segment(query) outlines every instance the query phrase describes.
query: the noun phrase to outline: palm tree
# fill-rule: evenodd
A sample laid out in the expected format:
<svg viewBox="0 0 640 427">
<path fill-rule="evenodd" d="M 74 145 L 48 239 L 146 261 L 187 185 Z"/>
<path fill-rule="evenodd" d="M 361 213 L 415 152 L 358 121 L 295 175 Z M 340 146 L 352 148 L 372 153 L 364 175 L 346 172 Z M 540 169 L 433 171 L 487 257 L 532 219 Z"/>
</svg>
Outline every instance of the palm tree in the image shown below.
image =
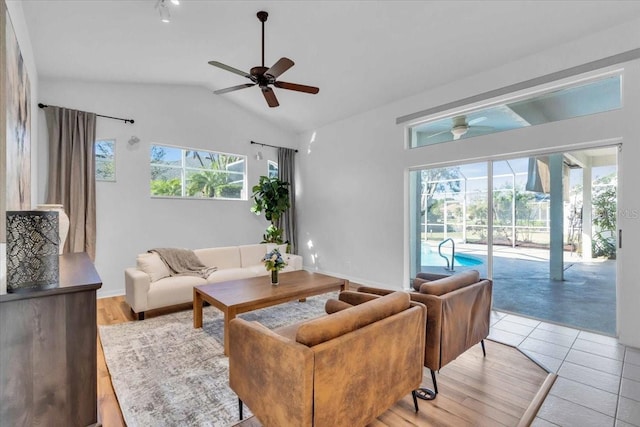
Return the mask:
<svg viewBox="0 0 640 427">
<path fill-rule="evenodd" d="M 223 172 L 213 171 L 201 171 L 203 172 L 198 172 L 191 175 L 188 182 L 187 191 L 187 196 L 195 196 L 200 194 L 204 197 L 216 197 L 216 189 L 220 186 L 226 184 L 228 181 L 228 174 Z"/>
<path fill-rule="evenodd" d="M 231 185 L 232 188 L 228 188 L 232 181 L 229 171 L 230 166 L 243 160 L 241 157 L 207 152 L 203 158 L 202 153 L 197 151 L 186 151 L 185 155 L 197 159 L 201 166 L 205 167 L 205 160 L 210 161 L 209 166 L 209 170 L 205 170 L 194 173 L 188 179 L 189 183 L 187 187 L 187 195 L 191 196 L 195 196 L 200 194 L 204 197 L 224 197 L 230 194 L 241 192 L 243 186 Z"/>
</svg>

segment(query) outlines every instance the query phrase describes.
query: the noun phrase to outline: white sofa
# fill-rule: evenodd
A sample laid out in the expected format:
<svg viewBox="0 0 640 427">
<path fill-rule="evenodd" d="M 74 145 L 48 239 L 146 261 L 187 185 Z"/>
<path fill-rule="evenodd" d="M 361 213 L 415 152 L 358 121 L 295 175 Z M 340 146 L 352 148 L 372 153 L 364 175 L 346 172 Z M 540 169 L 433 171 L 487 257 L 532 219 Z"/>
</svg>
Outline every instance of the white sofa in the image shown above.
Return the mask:
<svg viewBox="0 0 640 427">
<path fill-rule="evenodd" d="M 145 311 L 193 301 L 193 287 L 208 283 L 214 283 L 237 279 L 268 275 L 269 273 L 261 261 L 266 253 L 275 247 L 279 248 L 288 265 L 281 272 L 293 271 L 302 269 L 302 256 L 285 253 L 287 245 L 264 244 L 198 249 L 193 251 L 206 267 L 217 267 L 217 270 L 212 273 L 205 279 L 193 276 L 171 276 L 168 268 L 156 253 L 144 253 L 137 256 L 137 267 L 125 269 L 126 301 L 140 320 L 144 319 Z"/>
</svg>

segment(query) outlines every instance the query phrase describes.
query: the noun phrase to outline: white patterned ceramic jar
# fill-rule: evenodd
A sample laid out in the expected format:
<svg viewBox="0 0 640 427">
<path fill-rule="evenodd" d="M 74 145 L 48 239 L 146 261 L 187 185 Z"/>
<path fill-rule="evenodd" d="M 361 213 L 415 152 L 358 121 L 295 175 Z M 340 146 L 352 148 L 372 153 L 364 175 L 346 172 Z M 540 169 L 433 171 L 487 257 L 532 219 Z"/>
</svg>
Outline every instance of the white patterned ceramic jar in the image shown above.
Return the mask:
<svg viewBox="0 0 640 427">
<path fill-rule="evenodd" d="M 69 218 L 66 213 L 62 204 L 41 204 L 37 206 L 37 210 L 46 211 L 54 211 L 58 212 L 59 232 L 59 253 L 62 254 L 66 239 L 68 235 L 70 224 Z"/>
</svg>

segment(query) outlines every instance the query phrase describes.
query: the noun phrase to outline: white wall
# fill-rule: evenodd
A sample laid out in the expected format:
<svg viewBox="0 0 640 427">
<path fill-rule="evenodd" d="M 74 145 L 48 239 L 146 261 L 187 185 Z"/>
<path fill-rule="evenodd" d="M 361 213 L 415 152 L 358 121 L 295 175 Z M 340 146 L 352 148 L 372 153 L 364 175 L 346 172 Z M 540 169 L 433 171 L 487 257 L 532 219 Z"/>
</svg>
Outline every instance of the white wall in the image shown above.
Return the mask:
<svg viewBox="0 0 640 427">
<path fill-rule="evenodd" d="M 308 268 L 347 276 L 351 278 L 363 278 L 370 284 L 390 284 L 400 286 L 403 261 L 402 241 L 403 235 L 403 184 L 402 143 L 398 144 L 398 131 L 395 126 L 389 126 L 390 117 L 384 108 L 366 114 L 353 117 L 318 130 L 312 142 L 312 134 L 306 135 L 300 146 L 297 168 L 300 172 L 300 183 L 297 188 L 299 201 L 297 205 L 299 252 L 305 255 L 305 263 Z"/>
<path fill-rule="evenodd" d="M 619 277 L 618 310 L 620 341 L 640 348 L 640 312 L 636 309 L 640 301 L 640 285 L 633 267 L 639 253 L 633 242 L 640 242 L 640 218 L 632 214 L 640 212 L 640 201 L 628 188 L 629 183 L 640 182 L 640 171 L 635 163 L 640 156 L 640 120 L 640 61 L 624 64 L 624 110 L 581 118 L 412 150 L 404 150 L 404 127 L 395 123 L 395 118 L 640 47 L 640 19 L 625 25 L 541 53 L 452 84 L 313 130 L 300 136 L 299 166 L 301 177 L 298 205 L 301 255 L 307 268 L 344 275 L 360 283 L 381 285 L 400 289 L 408 282 L 408 219 L 407 172 L 413 167 L 460 162 L 546 150 L 622 142 L 624 147 L 620 160 L 620 211 L 629 213 L 620 217 L 619 226 L 624 229 L 625 248 L 618 253 Z"/>
<path fill-rule="evenodd" d="M 267 159 L 275 160 L 275 150 L 250 144 L 251 140 L 263 143 L 295 148 L 295 136 L 272 125 L 202 88 L 189 86 L 106 84 L 42 80 L 40 87 L 40 101 L 44 103 L 135 120 L 134 125 L 98 117 L 96 135 L 98 139 L 116 138 L 116 183 L 97 182 L 97 247 L 95 265 L 103 281 L 99 296 L 124 294 L 124 268 L 135 265 L 136 255 L 155 247 L 176 247 L 197 248 L 256 243 L 260 241 L 268 222 L 262 216 L 258 217 L 250 212 L 251 201 L 196 200 L 183 200 L 151 198 L 149 194 L 150 170 L 149 166 L 150 144 L 157 143 L 248 155 L 248 191 L 256 184 L 259 176 L 267 174 Z M 47 175 L 47 133 L 44 111 L 39 113 L 41 157 L 40 166 L 41 173 L 39 201 L 44 201 Z M 138 144 L 131 146 L 127 141 L 134 135 L 141 139 Z M 259 161 L 254 158 L 259 147 L 266 157 Z"/>
</svg>

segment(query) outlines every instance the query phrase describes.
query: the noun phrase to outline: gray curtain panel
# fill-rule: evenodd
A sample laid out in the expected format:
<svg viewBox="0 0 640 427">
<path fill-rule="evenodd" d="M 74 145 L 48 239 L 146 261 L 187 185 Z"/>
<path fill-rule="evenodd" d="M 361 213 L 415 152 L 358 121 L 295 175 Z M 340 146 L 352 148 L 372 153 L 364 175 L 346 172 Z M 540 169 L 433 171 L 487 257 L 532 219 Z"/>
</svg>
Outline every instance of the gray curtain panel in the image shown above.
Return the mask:
<svg viewBox="0 0 640 427">
<path fill-rule="evenodd" d="M 289 241 L 290 247 L 290 253 L 297 254 L 297 227 L 296 220 L 295 197 L 295 150 L 286 148 L 278 148 L 277 154 L 278 156 L 278 176 L 279 180 L 289 183 L 290 201 L 290 208 L 279 220 L 277 226 L 284 230 L 284 239 Z"/>
<path fill-rule="evenodd" d="M 94 158 L 95 126 L 96 114 L 58 107 L 49 106 L 45 110 L 49 139 L 49 154 L 48 181 L 46 195 L 46 203 L 63 205 L 70 221 L 69 232 L 63 252 L 87 252 L 91 259 L 95 259 L 96 231 L 95 163 Z"/>
</svg>

